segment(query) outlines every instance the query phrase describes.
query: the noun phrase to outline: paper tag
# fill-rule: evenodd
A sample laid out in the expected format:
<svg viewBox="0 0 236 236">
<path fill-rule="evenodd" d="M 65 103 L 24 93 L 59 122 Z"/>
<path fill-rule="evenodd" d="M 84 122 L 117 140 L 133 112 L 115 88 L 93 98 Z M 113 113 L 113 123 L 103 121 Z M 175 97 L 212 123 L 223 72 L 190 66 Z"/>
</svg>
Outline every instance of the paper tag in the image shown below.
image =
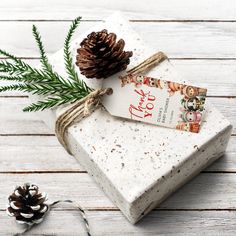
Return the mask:
<svg viewBox="0 0 236 236">
<path fill-rule="evenodd" d="M 105 82 L 105 86 L 111 87 L 113 90 L 113 94 L 109 96 L 104 96 L 102 103 L 111 115 L 130 119 L 172 128 L 198 133 L 202 119 L 207 89 L 197 87 L 193 86 L 150 77 L 149 76 L 135 75 L 128 75 L 120 78 L 112 78 Z"/>
</svg>

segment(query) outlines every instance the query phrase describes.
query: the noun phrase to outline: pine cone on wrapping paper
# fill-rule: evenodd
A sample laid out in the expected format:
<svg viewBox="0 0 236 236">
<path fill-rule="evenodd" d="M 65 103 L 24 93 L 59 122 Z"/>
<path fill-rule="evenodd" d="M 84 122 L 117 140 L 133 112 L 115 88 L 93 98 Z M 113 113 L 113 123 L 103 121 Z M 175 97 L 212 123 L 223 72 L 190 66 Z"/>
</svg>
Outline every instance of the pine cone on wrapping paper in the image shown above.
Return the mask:
<svg viewBox="0 0 236 236">
<path fill-rule="evenodd" d="M 19 186 L 15 188 L 14 192 L 10 195 L 8 199 L 9 201 L 9 207 L 8 205 L 6 212 L 7 210 L 8 215 L 13 216 L 15 217 L 17 222 L 21 224 L 25 224 L 29 225 L 38 224 L 42 221 L 45 214 L 48 211 L 49 207 L 45 202 L 47 199 L 47 197 L 45 193 L 40 193 L 37 186 L 32 184 L 27 183 L 22 186 Z"/>
<path fill-rule="evenodd" d="M 76 65 L 80 68 L 81 74 L 85 75 L 88 78 L 95 78 L 99 79 L 102 78 L 106 78 L 120 71 L 125 70 L 130 62 L 130 57 L 134 54 L 130 51 L 124 51 L 125 42 L 122 38 L 116 43 L 116 34 L 112 33 L 108 33 L 106 29 L 103 30 L 98 32 L 92 32 L 81 42 L 80 47 L 77 51 L 76 61 Z"/>
</svg>

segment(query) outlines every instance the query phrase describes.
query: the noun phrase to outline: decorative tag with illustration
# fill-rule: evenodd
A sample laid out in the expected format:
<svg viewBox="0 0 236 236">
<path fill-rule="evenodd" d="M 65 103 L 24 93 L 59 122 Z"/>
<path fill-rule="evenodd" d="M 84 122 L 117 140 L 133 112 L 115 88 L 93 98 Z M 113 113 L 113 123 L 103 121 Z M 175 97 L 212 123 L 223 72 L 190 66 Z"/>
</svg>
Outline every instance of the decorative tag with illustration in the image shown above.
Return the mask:
<svg viewBox="0 0 236 236">
<path fill-rule="evenodd" d="M 154 78 L 147 76 L 129 74 L 119 79 L 105 80 L 105 86 L 111 87 L 113 90 L 113 94 L 109 96 L 104 97 L 102 101 L 103 104 L 110 114 L 116 116 L 140 121 L 157 125 L 198 133 L 200 128 L 200 124 L 202 120 L 207 89 L 179 83 Z"/>
</svg>

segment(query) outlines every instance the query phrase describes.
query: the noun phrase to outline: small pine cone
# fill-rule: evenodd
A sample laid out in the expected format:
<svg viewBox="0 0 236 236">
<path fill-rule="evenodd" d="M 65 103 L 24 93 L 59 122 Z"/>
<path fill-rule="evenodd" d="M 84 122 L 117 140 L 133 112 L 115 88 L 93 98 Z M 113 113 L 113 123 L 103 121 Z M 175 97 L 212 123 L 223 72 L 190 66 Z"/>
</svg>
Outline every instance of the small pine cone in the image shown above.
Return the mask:
<svg viewBox="0 0 236 236">
<path fill-rule="evenodd" d="M 76 61 L 76 65 L 80 68 L 81 74 L 85 75 L 88 78 L 95 78 L 99 79 L 102 78 L 106 78 L 120 71 L 125 70 L 130 62 L 130 57 L 132 56 L 132 52 L 130 51 L 125 52 L 124 49 L 125 43 L 123 39 L 121 39 L 116 43 L 116 34 L 112 33 L 108 33 L 105 29 L 98 32 L 92 32 L 81 42 L 80 47 L 77 51 Z"/>
<path fill-rule="evenodd" d="M 21 186 L 19 186 L 15 188 L 14 192 L 10 195 L 8 199 L 9 201 L 9 207 L 8 205 L 6 212 L 7 210 L 8 215 L 13 216 L 15 217 L 17 222 L 21 224 L 26 224 L 31 225 L 41 223 L 46 212 L 48 211 L 49 207 L 45 202 L 47 199 L 47 197 L 45 193 L 41 193 L 38 191 L 38 187 L 36 185 L 28 184 L 28 183 Z"/>
</svg>

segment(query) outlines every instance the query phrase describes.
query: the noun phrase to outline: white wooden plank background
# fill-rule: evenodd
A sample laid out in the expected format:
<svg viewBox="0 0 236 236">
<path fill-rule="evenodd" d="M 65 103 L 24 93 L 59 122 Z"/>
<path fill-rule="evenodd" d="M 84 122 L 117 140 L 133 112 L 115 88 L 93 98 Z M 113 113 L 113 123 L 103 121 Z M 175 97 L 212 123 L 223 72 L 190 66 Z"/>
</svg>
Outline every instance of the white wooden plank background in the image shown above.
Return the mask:
<svg viewBox="0 0 236 236">
<path fill-rule="evenodd" d="M 139 21 L 137 22 L 131 22 L 132 27 L 139 33 L 141 37 L 155 49 L 164 51 L 171 58 L 228 58 L 226 59 L 236 58 L 236 46 L 235 41 L 236 33 L 235 22 L 171 22 L 157 22 L 151 21 L 149 22 Z M 32 36 L 32 21 L 3 21 L 1 24 L 1 33 L 0 42 L 1 46 L 21 57 L 38 57 L 39 53 L 33 37 Z M 63 45 L 64 39 L 69 26 L 71 22 L 57 21 L 49 21 L 43 22 L 34 22 L 38 27 L 41 32 L 43 39 L 45 39 L 45 46 L 48 53 L 52 53 L 60 49 Z M 79 30 L 75 34 L 75 36 L 82 32 L 87 31 L 94 23 L 94 21 L 85 21 L 80 24 Z"/>
<path fill-rule="evenodd" d="M 6 216 L 4 210 L 7 196 L 11 193 L 14 185 L 28 181 L 37 183 L 44 191 L 48 192 L 51 200 L 70 198 L 79 202 L 86 209 L 92 230 L 92 235 L 109 236 L 135 235 L 139 236 L 162 235 L 198 235 L 203 233 L 207 235 L 236 235 L 236 129 L 234 128 L 226 153 L 221 159 L 205 170 L 197 177 L 178 191 L 138 224 L 134 226 L 130 225 L 118 210 L 74 159 L 67 155 L 52 133 L 35 114 L 27 114 L 20 111 L 29 101 L 27 95 L 20 92 L 0 93 L 0 235 L 12 235 L 21 230 L 12 219 Z M 121 10 L 130 20 L 133 27 L 153 48 L 166 52 L 179 72 L 189 81 L 200 86 L 206 86 L 209 90 L 209 99 L 232 123 L 236 127 L 236 6 L 235 0 L 178 0 L 148 0 L 144 2 L 136 0 L 121 0 L 117 1 L 103 0 L 98 1 L 90 0 L 50 0 L 46 1 L 32 0 L 1 0 L 0 5 L 0 46 L 26 59 L 32 64 L 38 64 L 38 52 L 31 34 L 32 23 L 38 25 L 46 44 L 46 48 L 49 53 L 53 53 L 62 46 L 66 30 L 72 19 L 80 14 L 84 17 L 78 33 L 88 29 L 91 25 L 112 13 L 115 10 Z M 64 205 L 52 211 L 47 220 L 27 235 L 85 235 L 83 225 L 80 220 L 77 212 L 68 205 Z"/>
<path fill-rule="evenodd" d="M 226 0 L 222 2 L 222 0 L 198 0 L 197 2 L 194 0 L 182 0 L 178 1 L 172 0 L 149 0 L 145 2 L 134 0 L 121 0 L 117 1 L 103 0 L 96 1 L 92 0 L 73 0 L 67 1 L 49 0 L 45 1 L 37 0 L 21 0 L 20 4 L 15 0 L 0 1 L 0 19 L 5 20 L 70 20 L 74 18 L 79 14 L 83 15 L 88 20 L 99 20 L 108 15 L 115 10 L 119 10 L 125 12 L 130 19 L 135 20 L 171 20 L 169 21 L 180 20 L 217 21 L 236 21 L 235 11 L 236 7 L 235 6 L 234 0 Z"/>
</svg>

